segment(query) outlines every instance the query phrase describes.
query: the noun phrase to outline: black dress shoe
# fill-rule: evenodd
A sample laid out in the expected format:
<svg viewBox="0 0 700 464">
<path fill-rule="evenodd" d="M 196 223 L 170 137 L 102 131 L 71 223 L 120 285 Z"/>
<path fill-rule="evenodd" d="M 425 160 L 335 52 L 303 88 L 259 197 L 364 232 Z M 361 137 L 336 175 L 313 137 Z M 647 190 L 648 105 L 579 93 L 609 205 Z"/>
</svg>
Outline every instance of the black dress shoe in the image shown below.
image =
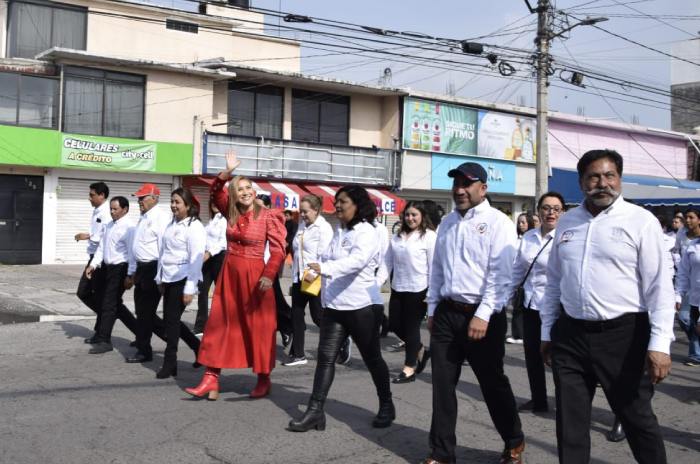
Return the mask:
<svg viewBox="0 0 700 464">
<path fill-rule="evenodd" d="M 165 379 L 171 377 L 176 377 L 177 375 L 177 366 L 175 365 L 172 366 L 168 365 L 163 365 L 163 366 L 156 374 L 156 378 L 159 379 Z"/>
<path fill-rule="evenodd" d="M 617 418 L 611 430 L 606 433 L 606 439 L 611 442 L 619 442 L 625 440 L 626 435 L 621 424 Z"/>
<path fill-rule="evenodd" d="M 149 362 L 153 360 L 152 354 L 150 355 L 145 355 L 139 352 L 138 351 L 135 355 L 126 359 L 126 363 L 140 363 Z"/>
<path fill-rule="evenodd" d="M 113 347 L 111 343 L 107 342 L 97 341 L 92 347 L 89 351 L 89 354 L 100 354 L 105 353 L 111 351 L 113 351 Z"/>
<path fill-rule="evenodd" d="M 416 373 L 410 375 L 406 375 L 406 373 L 402 371 L 399 376 L 393 379 L 391 383 L 398 384 L 402 384 L 412 382 L 414 382 L 416 378 Z"/>
<path fill-rule="evenodd" d="M 372 426 L 376 428 L 385 428 L 390 426 L 395 419 L 396 416 L 394 404 L 390 399 L 388 401 L 380 403 L 380 407 L 378 412 L 374 419 L 373 418 Z"/>
<path fill-rule="evenodd" d="M 424 348 L 422 357 L 418 360 L 415 372 L 416 375 L 422 373 L 425 368 L 426 367 L 431 355 L 430 350 L 426 348 Z"/>
<path fill-rule="evenodd" d="M 92 335 L 94 336 L 84 339 L 84 343 L 87 344 L 95 344 L 99 342 L 99 337 L 98 339 L 97 335 Z"/>
</svg>

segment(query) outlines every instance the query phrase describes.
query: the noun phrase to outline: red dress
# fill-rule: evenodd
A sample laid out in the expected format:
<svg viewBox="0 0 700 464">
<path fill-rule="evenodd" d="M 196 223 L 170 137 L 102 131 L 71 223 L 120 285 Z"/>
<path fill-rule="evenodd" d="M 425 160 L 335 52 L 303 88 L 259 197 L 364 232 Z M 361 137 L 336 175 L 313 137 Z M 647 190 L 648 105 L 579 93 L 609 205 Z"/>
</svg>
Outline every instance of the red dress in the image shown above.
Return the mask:
<svg viewBox="0 0 700 464">
<path fill-rule="evenodd" d="M 217 280 L 209 318 L 205 327 L 197 360 L 206 367 L 221 368 L 242 368 L 251 367 L 255 373 L 270 373 L 275 363 L 276 302 L 273 289 L 262 292 L 257 288 L 262 276 L 274 279 L 285 256 L 285 235 L 284 218 L 281 212 L 263 208 L 256 219 L 253 211 L 240 215 L 238 221 L 234 226 L 228 225 L 226 234 L 228 246 L 226 256 Z M 217 178 L 211 188 L 212 200 L 224 216 L 228 216 L 228 193 L 222 180 Z M 270 257 L 266 265 L 262 260 L 266 242 L 269 242 Z"/>
</svg>

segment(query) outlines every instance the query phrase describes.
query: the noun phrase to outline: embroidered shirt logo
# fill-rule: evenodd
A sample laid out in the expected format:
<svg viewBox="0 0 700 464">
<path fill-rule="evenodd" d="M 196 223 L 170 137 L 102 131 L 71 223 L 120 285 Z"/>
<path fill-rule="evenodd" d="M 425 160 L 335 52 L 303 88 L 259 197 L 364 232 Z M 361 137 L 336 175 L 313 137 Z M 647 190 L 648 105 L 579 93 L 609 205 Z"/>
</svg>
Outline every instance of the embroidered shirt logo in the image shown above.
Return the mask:
<svg viewBox="0 0 700 464">
<path fill-rule="evenodd" d="M 483 235 L 486 232 L 488 228 L 488 224 L 486 223 L 481 223 L 477 225 L 476 229 L 478 233 Z"/>
<path fill-rule="evenodd" d="M 563 233 L 562 234 L 560 239 L 560 243 L 568 242 L 569 241 L 573 238 L 575 232 L 570 230 Z"/>
</svg>

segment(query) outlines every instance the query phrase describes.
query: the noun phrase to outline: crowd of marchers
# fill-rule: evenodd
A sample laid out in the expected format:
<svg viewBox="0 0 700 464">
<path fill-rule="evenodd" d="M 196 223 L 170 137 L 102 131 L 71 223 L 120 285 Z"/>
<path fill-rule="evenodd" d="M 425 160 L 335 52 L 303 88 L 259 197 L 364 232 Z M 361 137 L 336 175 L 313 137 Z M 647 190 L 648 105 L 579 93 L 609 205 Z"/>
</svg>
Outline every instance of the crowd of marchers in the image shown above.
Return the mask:
<svg viewBox="0 0 700 464">
<path fill-rule="evenodd" d="M 355 347 L 368 370 L 378 398 L 378 411 L 371 421 L 374 428 L 390 427 L 397 416 L 391 388 L 407 388 L 431 362 L 433 396 L 428 455 L 423 464 L 456 462 L 457 385 L 463 365 L 474 371 L 494 426 L 504 443 L 499 463 L 524 463 L 525 437 L 519 412 L 544 413 L 556 409 L 556 441 L 561 464 L 589 463 L 591 402 L 597 388 L 601 387 L 617 420 L 609 439 L 626 440 L 639 463 L 667 463 L 664 442 L 651 402 L 655 386 L 670 373 L 675 312 L 690 341 L 687 365 L 700 365 L 698 310 L 700 300 L 700 211 L 692 208 L 674 219 L 673 227 L 622 197 L 623 157 L 613 150 L 594 150 L 581 155 L 577 168 L 583 203 L 565 212 L 565 200 L 555 191 L 538 197 L 535 212 L 520 216 L 517 225 L 488 202 L 488 175 L 480 164 L 467 162 L 450 171 L 454 210 L 443 216 L 433 202 L 409 202 L 402 211 L 398 228 L 390 238 L 366 189 L 346 184 L 335 193 L 335 214 L 340 225 L 334 230 L 321 213 L 322 199 L 312 194 L 301 197 L 298 224 L 265 204 L 248 178 L 234 174 L 240 164 L 234 152 L 226 155 L 227 166 L 210 184 L 209 221 L 205 228 L 199 218 L 200 203 L 188 188 L 178 188 L 169 196 L 171 215 L 157 207 L 161 191 L 149 182 L 133 193 L 141 213 L 136 225 L 128 221 L 129 198 L 110 195 L 105 182 L 90 184 L 89 197 L 93 209 L 89 232 L 76 234 L 75 240 L 87 240 L 89 259 L 79 283 L 78 297 L 97 314 L 93 335 L 87 339 L 90 355 L 112 352 L 111 335 L 117 318 L 136 336 L 127 364 L 153 362 L 152 334 L 166 341 L 163 363 L 156 375 L 160 380 L 177 375 L 177 351 L 180 338 L 196 355 L 193 368 L 205 367 L 200 384 L 184 390 L 193 397 L 217 400 L 222 369 L 252 368 L 258 380 L 249 397 L 262 399 L 272 393 L 271 373 L 276 364 L 276 331 L 280 331 L 290 355 L 280 363 L 287 368 L 306 364 L 306 306 L 320 333 L 308 407 L 301 417 L 292 418 L 286 429 L 293 432 L 326 429 L 324 405 L 335 376 L 335 364 L 348 362 Z M 522 342 L 532 399 L 518 406 L 503 366 L 507 328 L 506 307 L 513 307 L 511 342 Z M 380 337 L 390 329 L 401 339 L 392 349 L 406 351 L 403 366 L 393 377 L 382 355 Z M 279 282 L 280 269 L 288 254 L 292 257 L 291 309 L 286 303 Z M 196 299 L 198 307 L 193 329 L 181 320 L 184 309 Z M 555 406 L 548 402 L 545 365 L 551 367 L 555 386 Z M 123 303 L 124 292 L 133 287 L 135 317 Z M 388 281 L 392 289 L 386 318 L 381 288 Z M 421 340 L 421 324 L 426 320 L 431 339 Z M 156 313 L 162 299 L 162 318 Z"/>
</svg>

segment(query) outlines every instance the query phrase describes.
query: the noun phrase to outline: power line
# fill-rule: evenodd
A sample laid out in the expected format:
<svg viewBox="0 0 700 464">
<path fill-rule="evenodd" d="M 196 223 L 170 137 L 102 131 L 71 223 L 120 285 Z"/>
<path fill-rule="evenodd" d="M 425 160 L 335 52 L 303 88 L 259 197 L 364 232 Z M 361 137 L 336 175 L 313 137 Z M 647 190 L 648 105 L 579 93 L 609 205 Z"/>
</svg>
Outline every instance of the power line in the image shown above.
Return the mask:
<svg viewBox="0 0 700 464">
<path fill-rule="evenodd" d="M 652 19 L 670 27 L 674 29 L 684 33 L 692 37 L 696 37 L 696 35 L 669 23 L 666 21 L 657 17 L 650 15 L 642 11 L 628 5 L 629 4 L 624 4 L 617 0 L 611 0 L 619 5 L 641 14 L 645 17 Z"/>
</svg>

